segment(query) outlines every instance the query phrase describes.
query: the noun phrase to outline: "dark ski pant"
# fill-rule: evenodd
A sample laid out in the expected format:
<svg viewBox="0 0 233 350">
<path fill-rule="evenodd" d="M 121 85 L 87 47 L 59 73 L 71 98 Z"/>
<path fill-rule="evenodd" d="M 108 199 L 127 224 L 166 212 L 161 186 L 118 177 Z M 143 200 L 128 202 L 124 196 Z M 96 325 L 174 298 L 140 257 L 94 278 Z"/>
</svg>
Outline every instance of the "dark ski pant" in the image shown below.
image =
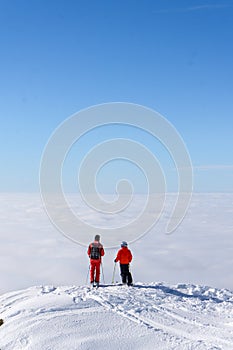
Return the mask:
<svg viewBox="0 0 233 350">
<path fill-rule="evenodd" d="M 129 264 L 120 264 L 120 268 L 121 272 L 122 283 L 127 283 L 128 285 L 132 284 L 132 276 L 129 270 Z"/>
</svg>

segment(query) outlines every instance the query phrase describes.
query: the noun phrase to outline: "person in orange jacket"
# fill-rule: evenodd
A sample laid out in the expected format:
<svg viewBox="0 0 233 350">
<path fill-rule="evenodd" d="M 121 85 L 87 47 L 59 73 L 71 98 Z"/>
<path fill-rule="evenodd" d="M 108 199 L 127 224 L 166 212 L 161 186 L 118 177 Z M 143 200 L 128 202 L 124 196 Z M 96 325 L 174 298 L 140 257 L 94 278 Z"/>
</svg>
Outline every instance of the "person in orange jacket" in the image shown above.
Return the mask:
<svg viewBox="0 0 233 350">
<path fill-rule="evenodd" d="M 105 254 L 103 246 L 100 242 L 100 236 L 98 235 L 96 235 L 94 239 L 94 242 L 90 243 L 87 253 L 90 259 L 90 282 L 93 286 L 95 281 L 97 287 L 99 286 L 100 276 L 100 269 L 101 259 L 104 254 Z"/>
<path fill-rule="evenodd" d="M 116 257 L 114 261 L 115 263 L 119 261 L 120 262 L 120 266 L 122 282 L 124 284 L 128 283 L 128 286 L 132 285 L 132 276 L 129 270 L 129 265 L 132 260 L 132 254 L 130 250 L 129 251 L 127 242 L 123 241 L 121 244 L 121 248 L 118 252 Z"/>
</svg>

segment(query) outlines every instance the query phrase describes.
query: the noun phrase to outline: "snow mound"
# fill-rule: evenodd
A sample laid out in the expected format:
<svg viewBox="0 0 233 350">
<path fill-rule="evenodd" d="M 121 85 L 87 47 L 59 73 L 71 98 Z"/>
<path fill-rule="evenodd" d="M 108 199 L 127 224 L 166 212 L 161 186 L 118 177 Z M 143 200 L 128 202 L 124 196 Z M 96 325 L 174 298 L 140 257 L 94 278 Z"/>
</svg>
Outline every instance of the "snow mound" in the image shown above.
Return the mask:
<svg viewBox="0 0 233 350">
<path fill-rule="evenodd" d="M 0 316 L 4 321 L 0 328 L 0 350 L 42 350 L 111 349 L 137 349 L 180 350 L 185 349 L 212 350 L 233 349 L 233 292 L 195 285 L 181 284 L 172 287 L 161 283 L 144 284 L 139 283 L 132 287 L 113 285 L 105 285 L 96 290 L 86 286 L 60 287 L 47 286 L 33 287 L 25 290 L 8 293 L 0 297 Z"/>
</svg>

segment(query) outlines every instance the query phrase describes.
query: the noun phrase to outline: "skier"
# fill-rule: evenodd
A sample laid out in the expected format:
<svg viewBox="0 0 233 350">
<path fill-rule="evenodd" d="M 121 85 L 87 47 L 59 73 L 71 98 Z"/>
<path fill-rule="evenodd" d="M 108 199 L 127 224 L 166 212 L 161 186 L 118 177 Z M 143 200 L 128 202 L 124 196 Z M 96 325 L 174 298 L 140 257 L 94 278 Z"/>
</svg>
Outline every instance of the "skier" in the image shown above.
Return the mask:
<svg viewBox="0 0 233 350">
<path fill-rule="evenodd" d="M 94 242 L 90 243 L 87 253 L 90 259 L 90 282 L 93 287 L 95 282 L 97 287 L 99 287 L 100 276 L 100 272 L 101 258 L 105 254 L 103 246 L 100 242 L 100 235 L 95 235 Z"/>
<path fill-rule="evenodd" d="M 120 266 L 122 282 L 124 284 L 128 283 L 128 286 L 132 285 L 132 276 L 129 270 L 129 265 L 132 260 L 132 254 L 130 250 L 129 251 L 127 242 L 123 241 L 121 244 L 121 248 L 118 252 L 116 257 L 114 261 L 115 263 L 119 261 L 120 262 Z"/>
</svg>

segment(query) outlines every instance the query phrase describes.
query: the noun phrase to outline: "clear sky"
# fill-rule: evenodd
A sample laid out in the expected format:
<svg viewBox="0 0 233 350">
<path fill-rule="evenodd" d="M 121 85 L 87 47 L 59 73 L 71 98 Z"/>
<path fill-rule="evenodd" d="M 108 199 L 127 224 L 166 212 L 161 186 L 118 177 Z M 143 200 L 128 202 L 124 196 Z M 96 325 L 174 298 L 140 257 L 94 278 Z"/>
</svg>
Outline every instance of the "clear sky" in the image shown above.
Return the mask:
<svg viewBox="0 0 233 350">
<path fill-rule="evenodd" d="M 81 109 L 97 104 L 115 101 L 137 103 L 156 110 L 170 121 L 182 136 L 189 151 L 194 168 L 194 190 L 204 192 L 233 192 L 233 0 L 191 1 L 184 0 L 130 1 L 85 1 L 63 0 L 38 1 L 20 0 L 11 1 L 0 0 L 0 76 L 1 158 L 0 191 L 9 192 L 39 191 L 39 171 L 40 159 L 45 145 L 50 135 L 57 126 L 68 117 Z M 123 176 L 124 165 L 120 171 Z M 115 134 L 110 130 L 110 136 Z"/>
</svg>

